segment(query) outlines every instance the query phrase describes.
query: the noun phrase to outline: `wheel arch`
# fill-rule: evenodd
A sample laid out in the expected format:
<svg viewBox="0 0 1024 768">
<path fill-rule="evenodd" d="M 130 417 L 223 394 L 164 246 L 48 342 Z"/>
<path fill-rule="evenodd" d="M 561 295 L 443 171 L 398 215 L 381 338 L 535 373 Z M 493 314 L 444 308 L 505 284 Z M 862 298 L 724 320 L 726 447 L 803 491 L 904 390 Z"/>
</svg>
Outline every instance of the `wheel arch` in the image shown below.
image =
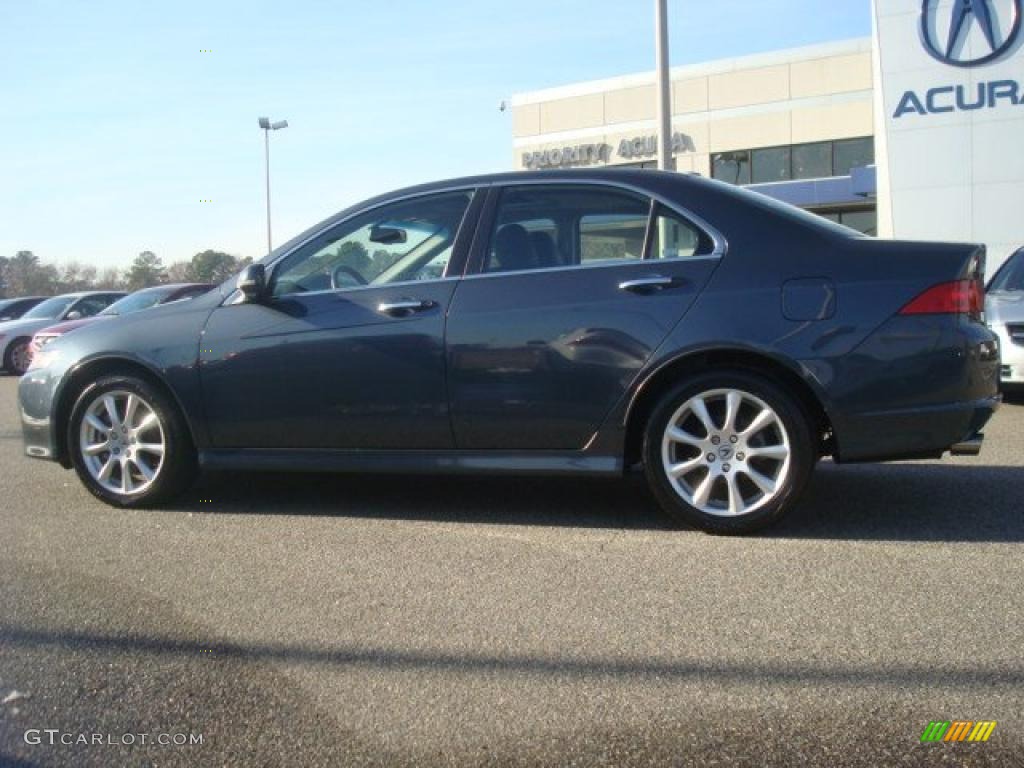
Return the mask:
<svg viewBox="0 0 1024 768">
<path fill-rule="evenodd" d="M 133 375 L 145 381 L 163 392 L 177 407 L 187 427 L 189 436 L 193 446 L 197 445 L 195 430 L 178 396 L 157 371 L 136 359 L 117 356 L 108 356 L 92 359 L 77 366 L 69 373 L 57 396 L 57 405 L 54 411 L 53 435 L 57 454 L 55 458 L 66 468 L 71 468 L 71 462 L 67 441 L 68 423 L 75 404 L 82 393 L 92 384 L 104 376 L 113 375 Z"/>
<path fill-rule="evenodd" d="M 822 456 L 837 453 L 831 418 L 823 397 L 803 375 L 789 365 L 764 352 L 742 348 L 713 348 L 686 352 L 664 362 L 646 376 L 634 391 L 625 415 L 624 466 L 628 467 L 640 461 L 642 454 L 643 433 L 648 419 L 663 394 L 687 375 L 714 370 L 739 370 L 763 376 L 792 394 L 810 418 L 819 437 L 819 450 Z"/>
</svg>

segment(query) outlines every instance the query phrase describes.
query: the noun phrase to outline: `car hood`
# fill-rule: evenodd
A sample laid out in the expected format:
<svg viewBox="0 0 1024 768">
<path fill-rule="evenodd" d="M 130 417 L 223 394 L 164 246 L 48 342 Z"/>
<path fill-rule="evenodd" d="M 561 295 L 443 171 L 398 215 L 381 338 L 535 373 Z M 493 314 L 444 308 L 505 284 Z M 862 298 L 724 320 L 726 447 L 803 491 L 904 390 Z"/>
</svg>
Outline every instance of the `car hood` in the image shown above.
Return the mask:
<svg viewBox="0 0 1024 768">
<path fill-rule="evenodd" d="M 113 315 L 101 316 L 97 315 L 92 317 L 78 319 L 59 323 L 45 327 L 40 332 L 44 333 L 61 335 L 86 325 L 88 325 L 100 320 L 107 320 Z"/>
<path fill-rule="evenodd" d="M 991 323 L 1024 322 L 1024 291 L 999 291 L 986 295 L 986 320 Z"/>
<path fill-rule="evenodd" d="M 21 319 L 0 323 L 0 335 L 10 338 L 17 336 L 32 336 L 38 331 L 55 323 L 52 317 L 46 319 Z"/>
</svg>

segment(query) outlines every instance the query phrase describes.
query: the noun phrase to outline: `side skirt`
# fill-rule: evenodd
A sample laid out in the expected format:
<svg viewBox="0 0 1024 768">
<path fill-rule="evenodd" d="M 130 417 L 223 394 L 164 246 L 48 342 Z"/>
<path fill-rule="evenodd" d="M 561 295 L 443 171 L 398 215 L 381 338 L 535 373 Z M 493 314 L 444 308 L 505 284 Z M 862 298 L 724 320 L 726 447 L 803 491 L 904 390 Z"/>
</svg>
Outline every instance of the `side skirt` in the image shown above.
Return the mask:
<svg viewBox="0 0 1024 768">
<path fill-rule="evenodd" d="M 262 450 L 217 450 L 200 452 L 200 465 L 207 470 L 255 470 L 293 472 L 397 473 L 412 474 L 479 474 L 621 476 L 623 472 L 622 457 L 590 455 L 580 452 L 532 451 L 526 452 L 496 451 L 338 451 Z"/>
</svg>

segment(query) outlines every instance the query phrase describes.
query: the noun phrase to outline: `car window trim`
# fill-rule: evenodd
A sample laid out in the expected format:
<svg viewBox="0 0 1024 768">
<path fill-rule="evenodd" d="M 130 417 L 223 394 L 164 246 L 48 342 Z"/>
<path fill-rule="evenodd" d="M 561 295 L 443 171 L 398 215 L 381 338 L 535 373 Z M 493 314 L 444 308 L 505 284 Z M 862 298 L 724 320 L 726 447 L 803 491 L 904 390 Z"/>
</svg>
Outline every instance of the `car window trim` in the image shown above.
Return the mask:
<svg viewBox="0 0 1024 768">
<path fill-rule="evenodd" d="M 684 257 L 675 257 L 670 261 L 690 261 L 720 259 L 728 252 L 728 242 L 722 233 L 697 214 L 655 192 L 627 182 L 603 179 L 568 179 L 555 177 L 551 179 L 511 179 L 492 182 L 489 187 L 487 204 L 477 222 L 477 229 L 464 278 L 468 279 L 489 278 L 520 274 L 543 273 L 573 269 L 589 269 L 662 262 L 663 260 L 646 258 L 652 220 L 648 218 L 648 230 L 645 234 L 644 257 L 640 259 L 623 259 L 605 260 L 588 264 L 577 264 L 552 267 L 490 272 L 482 271 L 502 191 L 509 187 L 534 186 L 580 186 L 585 185 L 623 190 L 637 194 L 647 199 L 651 206 L 649 217 L 659 204 L 680 216 L 707 235 L 712 243 L 711 253 Z"/>
<path fill-rule="evenodd" d="M 302 292 L 294 292 L 268 297 L 272 301 L 278 299 L 318 295 L 368 289 L 441 282 L 451 279 L 460 279 L 462 275 L 448 276 L 456 259 L 457 249 L 461 246 L 468 249 L 469 245 L 463 242 L 464 231 L 471 216 L 477 213 L 475 204 L 481 193 L 485 193 L 490 185 L 484 184 L 461 184 L 455 186 L 416 192 L 387 199 L 360 209 L 320 229 L 288 251 L 282 254 L 266 265 L 268 287 L 273 285 L 273 277 L 281 262 L 330 230 L 340 227 L 358 217 L 384 207 L 424 197 L 429 197 L 465 191 L 470 193 L 470 199 L 460 222 L 453 247 L 453 255 L 443 277 L 425 280 L 399 281 L 377 285 L 371 284 Z M 236 291 L 232 291 L 221 304 L 226 305 L 233 303 L 233 297 Z"/>
</svg>

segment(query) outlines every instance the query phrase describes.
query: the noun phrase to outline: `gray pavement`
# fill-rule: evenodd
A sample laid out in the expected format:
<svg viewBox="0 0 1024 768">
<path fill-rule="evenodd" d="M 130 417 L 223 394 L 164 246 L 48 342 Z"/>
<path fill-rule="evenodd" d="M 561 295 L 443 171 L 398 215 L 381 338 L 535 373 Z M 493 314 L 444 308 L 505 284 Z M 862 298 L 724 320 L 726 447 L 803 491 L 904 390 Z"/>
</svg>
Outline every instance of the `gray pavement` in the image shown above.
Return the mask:
<svg viewBox="0 0 1024 768">
<path fill-rule="evenodd" d="M 1024 765 L 1024 402 L 1007 405 L 995 416 L 981 457 L 894 465 L 820 466 L 801 507 L 768 536 L 723 539 L 666 527 L 638 477 L 614 483 L 572 480 L 226 475 L 205 477 L 179 504 L 158 511 L 118 511 L 93 500 L 70 471 L 22 457 L 13 378 L 0 377 L 0 702 L 0 732 L 0 765 L 778 765 Z M 921 744 L 918 737 L 929 720 L 997 720 L 987 744 Z M 118 740 L 135 733 L 135 745 L 24 743 L 27 729 Z M 159 734 L 202 734 L 202 745 L 164 746 L 153 743 Z"/>
</svg>

